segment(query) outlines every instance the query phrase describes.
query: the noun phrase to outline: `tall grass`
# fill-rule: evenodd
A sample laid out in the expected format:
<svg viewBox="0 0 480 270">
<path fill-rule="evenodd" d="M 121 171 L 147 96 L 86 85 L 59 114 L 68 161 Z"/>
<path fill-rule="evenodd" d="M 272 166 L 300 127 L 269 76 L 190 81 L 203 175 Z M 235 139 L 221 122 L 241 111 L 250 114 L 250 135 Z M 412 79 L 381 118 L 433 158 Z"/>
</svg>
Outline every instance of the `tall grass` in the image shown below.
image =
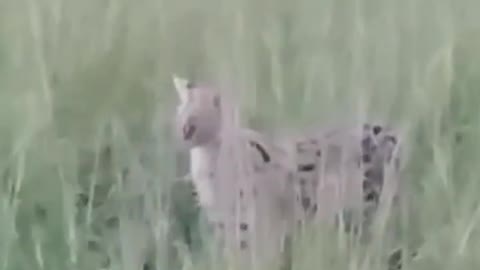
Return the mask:
<svg viewBox="0 0 480 270">
<path fill-rule="evenodd" d="M 197 209 L 192 206 L 188 184 L 175 181 L 186 171 L 185 158 L 174 146 L 169 123 L 175 99 L 170 79 L 172 73 L 231 86 L 239 97 L 245 118 L 251 125 L 268 132 L 285 127 L 297 128 L 337 121 L 385 121 L 402 128 L 409 151 L 404 175 L 407 203 L 395 216 L 394 231 L 381 235 L 379 244 L 349 248 L 340 235 L 318 228 L 295 245 L 294 266 L 299 269 L 386 269 L 380 260 L 395 247 L 419 247 L 419 258 L 404 267 L 408 269 L 474 269 L 480 266 L 479 196 L 480 120 L 480 35 L 479 2 L 472 0 L 297 0 L 192 1 L 188 0 L 84 1 L 62 0 L 0 0 L 0 173 L 1 177 L 0 216 L 0 269 L 142 269 L 146 260 L 152 269 L 226 269 L 220 259 L 209 255 L 208 241 Z"/>
</svg>

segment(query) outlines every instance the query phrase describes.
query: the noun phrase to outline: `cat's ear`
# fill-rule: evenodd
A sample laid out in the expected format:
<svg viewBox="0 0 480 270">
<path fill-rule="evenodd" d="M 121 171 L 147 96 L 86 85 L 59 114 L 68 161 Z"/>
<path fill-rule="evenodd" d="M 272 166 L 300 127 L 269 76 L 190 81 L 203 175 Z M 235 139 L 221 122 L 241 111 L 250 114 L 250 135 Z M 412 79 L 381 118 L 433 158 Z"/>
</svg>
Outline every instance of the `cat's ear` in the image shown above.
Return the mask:
<svg viewBox="0 0 480 270">
<path fill-rule="evenodd" d="M 191 83 L 186 79 L 184 78 L 178 77 L 177 75 L 173 74 L 172 77 L 173 83 L 177 93 L 181 101 L 184 102 L 187 100 L 188 96 L 189 87 Z"/>
</svg>

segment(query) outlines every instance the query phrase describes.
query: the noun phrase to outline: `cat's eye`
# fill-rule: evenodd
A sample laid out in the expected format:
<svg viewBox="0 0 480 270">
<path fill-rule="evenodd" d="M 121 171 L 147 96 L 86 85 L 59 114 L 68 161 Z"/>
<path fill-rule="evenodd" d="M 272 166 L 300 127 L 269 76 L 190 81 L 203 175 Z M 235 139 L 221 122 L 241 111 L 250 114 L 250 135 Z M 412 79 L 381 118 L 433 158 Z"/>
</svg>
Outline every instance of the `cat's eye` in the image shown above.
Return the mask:
<svg viewBox="0 0 480 270">
<path fill-rule="evenodd" d="M 186 85 L 187 90 L 188 89 L 192 89 L 195 88 L 195 84 L 191 81 L 188 81 Z"/>
</svg>

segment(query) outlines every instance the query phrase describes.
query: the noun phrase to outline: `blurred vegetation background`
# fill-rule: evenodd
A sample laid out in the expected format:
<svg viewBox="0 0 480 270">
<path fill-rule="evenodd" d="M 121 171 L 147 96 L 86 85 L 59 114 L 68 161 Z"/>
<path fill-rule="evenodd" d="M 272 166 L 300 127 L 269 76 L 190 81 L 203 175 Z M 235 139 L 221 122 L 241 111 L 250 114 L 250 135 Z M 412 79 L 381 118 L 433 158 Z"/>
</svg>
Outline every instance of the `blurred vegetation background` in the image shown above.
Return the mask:
<svg viewBox="0 0 480 270">
<path fill-rule="evenodd" d="M 104 0 L 0 0 L 0 269 L 226 269 L 220 259 L 209 256 L 203 236 L 208 235 L 190 195 L 192 187 L 176 180 L 187 172 L 185 154 L 176 149 L 170 125 L 176 99 L 170 79 L 173 72 L 193 79 L 230 86 L 239 98 L 245 120 L 253 127 L 270 132 L 286 127 L 300 128 L 338 121 L 382 121 L 401 128 L 408 150 L 404 179 L 408 185 L 408 205 L 399 217 L 395 232 L 388 237 L 379 232 L 379 239 L 389 239 L 370 246 L 349 248 L 341 234 L 318 228 L 296 246 L 295 269 L 386 269 L 380 260 L 394 247 L 413 246 L 419 248 L 419 258 L 404 269 L 477 269 L 480 265 L 480 233 L 478 229 L 480 190 L 479 174 L 480 88 L 480 2 L 473 0 L 249 0 L 231 1 L 209 0 Z"/>
</svg>

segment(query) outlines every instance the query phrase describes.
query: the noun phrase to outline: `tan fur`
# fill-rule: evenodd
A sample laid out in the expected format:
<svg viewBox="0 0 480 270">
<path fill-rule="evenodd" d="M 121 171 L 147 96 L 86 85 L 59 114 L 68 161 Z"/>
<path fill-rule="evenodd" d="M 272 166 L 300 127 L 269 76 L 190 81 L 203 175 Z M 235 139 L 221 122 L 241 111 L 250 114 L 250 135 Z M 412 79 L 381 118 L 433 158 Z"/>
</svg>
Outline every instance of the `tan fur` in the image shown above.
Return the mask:
<svg viewBox="0 0 480 270">
<path fill-rule="evenodd" d="M 294 195 L 285 161 L 280 158 L 285 155 L 274 145 L 269 143 L 267 138 L 255 131 L 241 128 L 235 117 L 233 108 L 215 90 L 205 87 L 186 86 L 191 83 L 175 77 L 174 82 L 180 102 L 176 117 L 177 130 L 179 137 L 190 152 L 190 170 L 191 178 L 198 193 L 199 203 L 204 210 L 218 235 L 230 251 L 240 250 L 243 256 L 254 258 L 256 262 L 272 262 L 281 250 L 284 237 L 288 234 L 294 220 L 293 215 Z M 194 125 L 195 133 L 186 139 L 184 135 L 188 125 Z M 220 107 L 216 102 L 221 99 Z M 264 160 L 267 153 L 268 161 Z"/>
<path fill-rule="evenodd" d="M 396 183 L 384 183 L 387 178 L 383 176 L 378 179 L 365 176 L 368 169 L 385 175 L 385 166 L 392 163 L 392 156 L 396 155 L 397 142 L 389 145 L 388 131 L 374 135 L 371 127 L 338 127 L 299 133 L 274 140 L 252 130 L 244 128 L 240 125 L 234 106 L 215 90 L 205 86 L 194 86 L 185 79 L 173 78 L 180 102 L 177 110 L 176 121 L 178 136 L 190 152 L 190 175 L 198 194 L 198 201 L 219 236 L 231 250 L 241 250 L 243 254 L 268 260 L 275 257 L 281 249 L 283 239 L 294 230 L 295 224 L 313 221 L 324 221 L 334 223 L 347 212 L 352 213 L 358 224 L 364 223 L 365 216 L 377 208 L 378 200 L 364 199 L 370 191 L 365 189 L 365 181 L 373 185 L 374 195 L 386 197 L 382 189 L 386 186 L 393 188 L 390 193 L 396 195 Z M 363 144 L 366 137 L 377 147 L 368 154 L 369 161 L 362 161 L 364 154 Z M 393 176 L 398 172 L 394 168 Z"/>
</svg>

